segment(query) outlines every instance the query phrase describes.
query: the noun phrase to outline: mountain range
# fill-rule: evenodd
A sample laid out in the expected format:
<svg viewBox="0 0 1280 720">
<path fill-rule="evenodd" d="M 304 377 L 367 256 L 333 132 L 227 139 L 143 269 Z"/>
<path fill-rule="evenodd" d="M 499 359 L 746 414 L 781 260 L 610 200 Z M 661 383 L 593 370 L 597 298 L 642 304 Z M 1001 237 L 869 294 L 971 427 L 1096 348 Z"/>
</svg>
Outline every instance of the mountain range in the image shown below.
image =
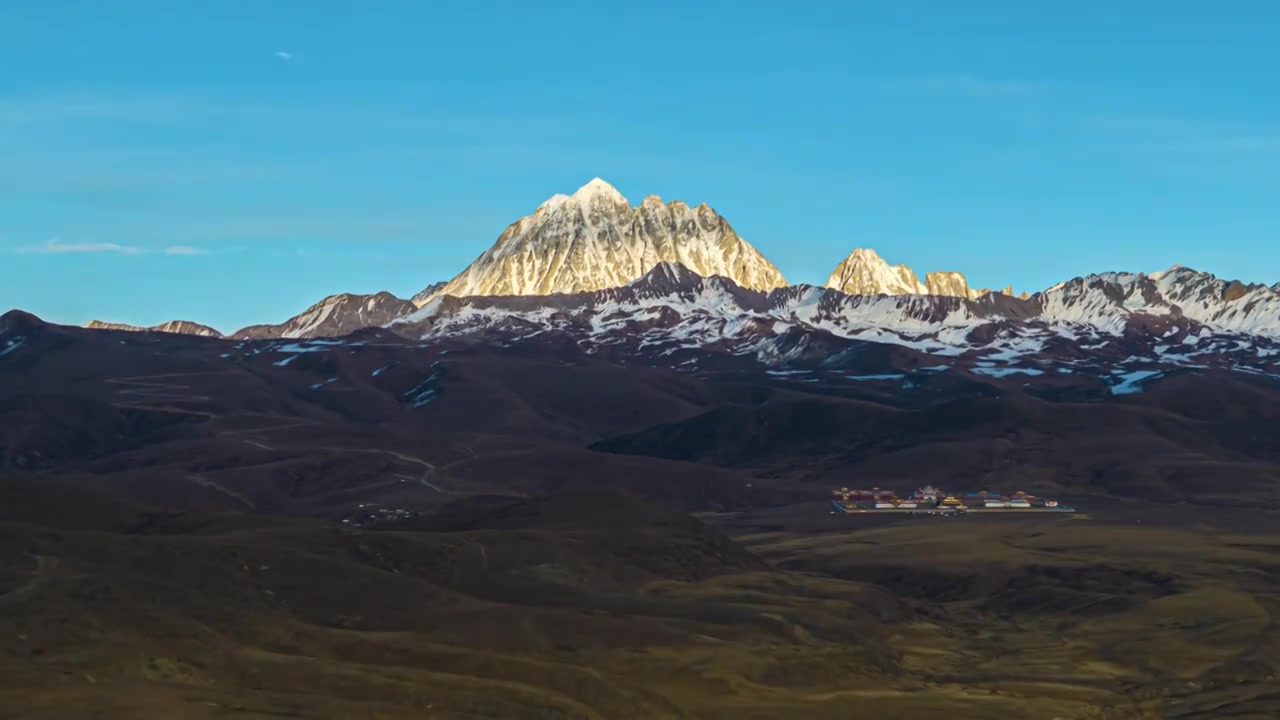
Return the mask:
<svg viewBox="0 0 1280 720">
<path fill-rule="evenodd" d="M 707 204 L 695 206 L 650 195 L 635 207 L 613 187 L 597 177 L 571 195 L 555 195 L 507 228 L 493 245 L 452 280 L 433 283 L 407 301 L 388 293 L 331 295 L 281 324 L 248 326 L 228 335 L 237 339 L 339 337 L 365 327 L 384 327 L 414 339 L 448 336 L 508 342 L 550 332 L 590 346 L 676 352 L 693 345 L 718 348 L 772 362 L 805 354 L 800 348 L 868 341 L 904 346 L 937 356 L 991 356 L 1004 360 L 1108 354 L 1194 365 L 1216 359 L 1270 373 L 1274 339 L 1280 336 L 1280 285 L 1246 284 L 1179 266 L 1155 273 L 1107 272 L 1071 279 L 1034 294 L 973 289 L 960 271 L 932 271 L 921 278 L 905 265 L 891 265 L 872 249 L 856 249 L 835 267 L 824 287 L 788 284 L 780 271 Z M 146 330 L 221 336 L 217 330 L 185 320 L 144 328 L 94 321 L 89 327 L 119 330 Z"/>
<path fill-rule="evenodd" d="M 673 203 L 632 209 L 599 186 L 543 206 L 458 278 L 406 300 L 387 293 L 329 296 L 289 321 L 221 333 L 195 324 L 80 328 L 55 325 L 18 310 L 0 314 L 0 539 L 1 704 L 26 717 L 442 717 L 672 718 L 1071 717 L 1276 717 L 1280 636 L 1273 632 L 1280 516 L 1280 295 L 1275 288 L 1227 281 L 1187 268 L 1078 277 L 1030 295 L 973 290 L 959 273 L 915 273 L 862 249 L 843 262 L 826 286 L 790 285 L 720 220 Z M 904 514 L 833 514 L 824 501 L 834 487 L 879 487 L 906 493 L 924 484 L 1061 498 L 1082 512 L 937 519 Z"/>
</svg>

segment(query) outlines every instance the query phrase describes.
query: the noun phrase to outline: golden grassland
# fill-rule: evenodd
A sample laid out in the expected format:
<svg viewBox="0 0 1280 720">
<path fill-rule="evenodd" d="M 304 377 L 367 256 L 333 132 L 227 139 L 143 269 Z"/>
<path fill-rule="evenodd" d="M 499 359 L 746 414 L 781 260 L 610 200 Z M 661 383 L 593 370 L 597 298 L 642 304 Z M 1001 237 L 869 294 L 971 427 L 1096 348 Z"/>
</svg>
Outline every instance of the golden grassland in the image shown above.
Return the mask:
<svg viewBox="0 0 1280 720">
<path fill-rule="evenodd" d="M 0 718 L 62 720 L 66 718 L 542 718 L 570 719 L 964 718 L 1263 718 L 1280 716 L 1280 637 L 1273 623 L 1280 606 L 1280 535 L 1111 522 L 1094 517 L 925 519 L 862 527 L 854 522 L 820 532 L 734 530 L 737 541 L 768 565 L 705 530 L 645 510 L 632 528 L 616 517 L 598 527 L 529 521 L 447 530 L 348 531 L 321 523 L 172 518 L 130 533 L 130 522 L 61 525 L 0 522 Z"/>
<path fill-rule="evenodd" d="M 952 680 L 968 687 L 1093 705 L 1117 717 L 1280 717 L 1280 639 L 1273 622 L 1280 609 L 1280 535 L 1247 535 L 1201 527 L 1193 529 L 1113 523 L 1080 515 L 1043 524 L 1027 518 L 966 518 L 964 522 L 903 523 L 847 532 L 792 537 L 780 532 L 739 537 L 740 542 L 781 568 L 828 573 L 849 579 L 874 579 L 910 599 L 917 611 L 936 621 L 928 641 L 903 633 L 898 642 L 904 669 L 921 677 Z"/>
</svg>

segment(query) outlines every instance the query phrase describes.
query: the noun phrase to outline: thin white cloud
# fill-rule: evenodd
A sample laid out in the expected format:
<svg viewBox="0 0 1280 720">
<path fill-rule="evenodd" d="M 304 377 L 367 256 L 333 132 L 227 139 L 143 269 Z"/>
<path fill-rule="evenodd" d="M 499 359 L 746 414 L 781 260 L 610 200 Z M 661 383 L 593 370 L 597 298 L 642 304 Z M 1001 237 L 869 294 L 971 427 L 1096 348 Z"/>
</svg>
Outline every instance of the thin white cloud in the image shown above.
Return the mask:
<svg viewBox="0 0 1280 720">
<path fill-rule="evenodd" d="M 1189 153 L 1200 153 L 1212 155 L 1234 155 L 1255 156 L 1280 154 L 1280 135 L 1270 137 L 1262 136 L 1238 136 L 1210 138 L 1187 142 L 1174 146 L 1179 150 Z"/>
<path fill-rule="evenodd" d="M 1214 157 L 1270 158 L 1280 154 L 1280 126 L 1234 121 L 1221 121 L 1158 115 L 1093 113 L 1075 119 L 1075 126 L 1095 139 L 1095 146 L 1108 151 Z"/>
<path fill-rule="evenodd" d="M 194 223 L 187 217 L 161 224 L 157 220 L 149 219 L 146 224 L 128 228 L 125 232 L 131 237 L 143 238 L 148 242 L 178 242 L 196 246 L 231 241 L 316 241 L 357 239 L 371 241 L 418 240 L 425 217 L 414 214 L 396 217 L 363 218 L 359 216 L 303 217 L 286 216 L 274 217 L 249 217 L 233 220 L 220 219 L 204 223 Z M 484 221 L 497 223 L 498 221 L 485 215 Z"/>
<path fill-rule="evenodd" d="M 285 51 L 278 51 L 274 53 L 275 57 L 279 58 L 286 61 L 291 61 L 294 57 L 292 53 Z"/>
<path fill-rule="evenodd" d="M 1022 95 L 1034 91 L 1034 86 L 1022 82 L 981 78 L 969 75 L 955 75 L 928 79 L 919 84 L 922 89 L 932 92 L 952 93 L 985 97 Z"/>
<path fill-rule="evenodd" d="M 114 243 L 67 243 L 58 238 L 52 238 L 42 245 L 36 245 L 17 248 L 16 252 L 20 254 L 82 254 L 109 253 L 129 255 L 133 255 L 156 251 L 133 246 L 127 246 Z M 205 254 L 205 250 L 192 246 L 182 245 L 164 247 L 160 252 L 167 255 L 192 255 Z"/>
<path fill-rule="evenodd" d="M 60 238 L 52 238 L 43 245 L 20 248 L 17 252 L 24 253 L 63 254 L 68 253 L 105 253 L 136 254 L 142 251 L 138 248 L 111 243 L 63 243 Z"/>
<path fill-rule="evenodd" d="M 40 153 L 64 151 L 70 140 L 81 150 L 85 145 L 85 127 L 100 129 L 104 123 L 151 126 L 182 126 L 194 122 L 235 122 L 254 128 L 249 132 L 292 131 L 300 122 L 313 122 L 319 117 L 331 131 L 343 132 L 351 130 L 369 133 L 404 132 L 419 137 L 444 133 L 472 136 L 560 132 L 572 117 L 570 113 L 537 117 L 518 117 L 507 114 L 460 114 L 406 112 L 402 107 L 342 104 L 337 102 L 304 103 L 267 101 L 231 102 L 189 94 L 54 94 L 0 99 L 0 135 L 38 129 L 52 147 L 39 148 Z M 107 148 L 91 148 L 97 152 L 157 153 L 165 152 L 141 145 L 125 146 L 113 142 Z M 294 63 L 302 62 L 301 57 L 290 54 Z"/>
</svg>

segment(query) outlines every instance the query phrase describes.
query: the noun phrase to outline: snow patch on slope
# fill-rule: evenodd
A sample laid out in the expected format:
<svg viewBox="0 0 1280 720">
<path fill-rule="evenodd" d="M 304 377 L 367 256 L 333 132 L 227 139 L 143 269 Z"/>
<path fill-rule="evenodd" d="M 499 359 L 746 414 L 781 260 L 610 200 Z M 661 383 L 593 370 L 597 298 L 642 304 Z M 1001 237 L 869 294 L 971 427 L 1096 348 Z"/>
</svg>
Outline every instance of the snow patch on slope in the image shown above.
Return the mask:
<svg viewBox="0 0 1280 720">
<path fill-rule="evenodd" d="M 1113 395 L 1135 394 L 1142 392 L 1141 382 L 1157 378 L 1163 375 L 1163 371 L 1149 370 L 1142 370 L 1119 374 L 1115 378 L 1118 382 L 1108 388 Z"/>
</svg>

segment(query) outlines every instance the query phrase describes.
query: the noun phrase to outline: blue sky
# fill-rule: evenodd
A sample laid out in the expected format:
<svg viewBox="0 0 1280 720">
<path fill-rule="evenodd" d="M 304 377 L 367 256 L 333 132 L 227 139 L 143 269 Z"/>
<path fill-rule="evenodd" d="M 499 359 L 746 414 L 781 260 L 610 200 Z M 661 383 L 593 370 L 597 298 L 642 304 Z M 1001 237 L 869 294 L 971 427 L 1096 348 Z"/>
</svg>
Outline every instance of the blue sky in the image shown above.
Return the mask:
<svg viewBox="0 0 1280 720">
<path fill-rule="evenodd" d="M 454 274 L 545 198 L 603 176 L 636 203 L 647 194 L 711 204 L 794 282 L 820 282 L 853 247 L 870 247 L 917 270 L 961 270 L 977 285 L 1037 290 L 1071 276 L 1112 269 L 1155 271 L 1178 262 L 1226 276 L 1271 283 L 1280 278 L 1280 4 L 1266 0 L 1207 2 L 1000 1 L 678 2 L 521 1 L 117 0 L 110 2 L 6 1 L 0 13 L 0 220 L 0 309 L 19 306 L 56 322 L 197 320 L 228 332 L 248 323 L 283 320 L 328 293 L 388 290 L 404 296 Z"/>
</svg>

